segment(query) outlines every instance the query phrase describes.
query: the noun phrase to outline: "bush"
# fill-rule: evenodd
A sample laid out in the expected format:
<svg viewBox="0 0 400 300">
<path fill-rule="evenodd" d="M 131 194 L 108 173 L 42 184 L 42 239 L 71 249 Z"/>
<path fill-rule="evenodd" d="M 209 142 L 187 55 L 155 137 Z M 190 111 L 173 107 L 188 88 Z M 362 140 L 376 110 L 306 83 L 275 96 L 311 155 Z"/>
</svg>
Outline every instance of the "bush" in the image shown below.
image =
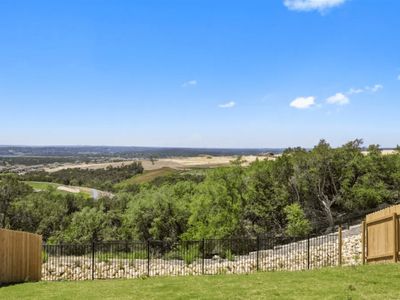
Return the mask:
<svg viewBox="0 0 400 300">
<path fill-rule="evenodd" d="M 288 236 L 295 237 L 299 237 L 304 236 L 310 233 L 311 229 L 311 226 L 309 221 L 305 216 L 304 212 L 300 205 L 298 203 L 294 203 L 285 207 L 284 211 L 285 211 L 288 223 L 286 228 L 286 232 Z"/>
<path fill-rule="evenodd" d="M 147 250 L 135 250 L 137 251 L 121 252 L 106 252 L 102 251 L 100 252 L 96 252 L 96 258 L 98 261 L 105 262 L 109 262 L 110 259 L 147 259 L 148 257 Z"/>
<path fill-rule="evenodd" d="M 164 257 L 166 259 L 177 259 L 184 260 L 184 262 L 188 265 L 190 264 L 194 261 L 200 258 L 201 258 L 201 253 L 199 247 L 199 245 L 190 245 L 187 247 L 183 246 L 185 245 L 180 245 L 179 247 L 165 254 Z"/>
<path fill-rule="evenodd" d="M 47 263 L 48 261 L 48 256 L 47 252 L 43 250 L 42 253 L 42 263 Z"/>
<path fill-rule="evenodd" d="M 226 250 L 224 254 L 224 258 L 230 261 L 233 261 L 234 260 L 234 256 L 231 250 L 229 249 L 227 250 Z"/>
</svg>

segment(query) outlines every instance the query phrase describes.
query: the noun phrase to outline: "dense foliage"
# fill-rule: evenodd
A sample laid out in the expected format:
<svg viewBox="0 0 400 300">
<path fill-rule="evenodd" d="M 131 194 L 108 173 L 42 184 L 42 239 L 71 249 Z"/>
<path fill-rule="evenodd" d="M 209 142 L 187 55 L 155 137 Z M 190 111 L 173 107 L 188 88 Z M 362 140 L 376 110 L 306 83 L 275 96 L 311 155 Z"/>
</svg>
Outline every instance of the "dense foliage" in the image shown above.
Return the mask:
<svg viewBox="0 0 400 300">
<path fill-rule="evenodd" d="M 88 159 L 85 160 L 72 157 L 40 157 L 20 156 L 14 156 L 10 157 L 0 157 L 0 166 L 17 165 L 31 166 L 43 164 L 64 163 L 89 162 L 88 161 Z"/>
<path fill-rule="evenodd" d="M 49 172 L 41 171 L 30 172 L 22 176 L 21 179 L 31 181 L 36 181 L 60 183 L 60 184 L 78 186 L 86 186 L 103 190 L 112 191 L 114 185 L 119 182 L 132 177 L 143 172 L 143 168 L 140 162 L 136 162 L 118 167 L 109 166 L 104 169 L 91 169 L 71 168 L 65 169 L 50 173 Z"/>
<path fill-rule="evenodd" d="M 42 233 L 45 239 L 52 242 L 75 242 L 84 243 L 93 240 L 112 240 L 157 239 L 166 240 L 241 237 L 253 237 L 264 234 L 285 234 L 298 236 L 331 228 L 339 222 L 384 204 L 392 204 L 400 201 L 400 151 L 389 155 L 383 155 L 377 146 L 370 146 L 367 153 L 363 153 L 360 140 L 355 140 L 335 149 L 323 140 L 310 151 L 298 148 L 286 150 L 282 155 L 273 160 L 258 160 L 248 166 L 239 158 L 229 166 L 201 171 L 198 177 L 191 170 L 188 177 L 181 173 L 168 178 L 138 185 L 117 194 L 112 198 L 102 198 L 97 201 L 85 199 L 78 195 L 61 195 L 53 190 L 34 193 L 29 187 L 12 177 L 3 177 L 0 184 L 0 218 L 2 226 Z M 101 176 L 90 176 L 90 171 L 85 175 L 74 179 L 75 173 L 69 171 L 58 177 L 65 184 L 77 180 L 76 184 L 99 185 Z M 114 168 L 92 174 L 104 174 L 104 181 L 113 182 Z M 137 172 L 140 167 L 126 172 Z"/>
</svg>

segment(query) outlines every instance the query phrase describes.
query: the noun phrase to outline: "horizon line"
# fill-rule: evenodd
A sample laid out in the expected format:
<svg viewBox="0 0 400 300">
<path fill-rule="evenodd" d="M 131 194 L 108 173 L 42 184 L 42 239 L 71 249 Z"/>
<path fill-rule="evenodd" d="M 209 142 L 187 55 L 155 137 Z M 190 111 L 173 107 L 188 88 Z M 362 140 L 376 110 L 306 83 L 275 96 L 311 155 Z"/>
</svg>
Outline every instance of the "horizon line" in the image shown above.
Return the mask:
<svg viewBox="0 0 400 300">
<path fill-rule="evenodd" d="M 274 149 L 272 150 L 281 149 L 296 148 L 311 149 L 318 144 L 310 147 L 300 146 L 291 146 L 269 147 L 211 147 L 203 146 L 205 147 L 181 146 L 144 146 L 122 145 L 100 145 L 70 144 L 45 144 L 39 145 L 17 144 L 0 144 L 0 148 L 11 147 L 29 147 L 33 148 L 48 147 L 55 147 L 53 148 L 62 147 L 69 147 L 73 148 L 78 147 L 92 147 L 127 148 L 145 148 L 168 149 L 197 149 L 201 150 L 205 149 L 216 150 L 263 150 Z M 384 150 L 394 150 L 398 146 L 392 147 L 386 147 L 380 146 L 379 149 Z M 361 147 L 361 149 L 368 148 L 369 144 L 365 146 Z M 342 146 L 332 147 L 333 148 L 337 148 Z M 373 143 L 369 145 L 374 145 Z"/>
</svg>

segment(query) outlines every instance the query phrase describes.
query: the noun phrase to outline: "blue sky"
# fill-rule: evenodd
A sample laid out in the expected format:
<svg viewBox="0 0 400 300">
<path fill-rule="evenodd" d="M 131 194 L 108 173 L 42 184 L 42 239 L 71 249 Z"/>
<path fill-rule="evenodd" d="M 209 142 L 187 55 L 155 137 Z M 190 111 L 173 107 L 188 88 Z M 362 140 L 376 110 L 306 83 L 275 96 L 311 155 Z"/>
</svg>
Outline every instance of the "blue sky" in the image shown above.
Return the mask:
<svg viewBox="0 0 400 300">
<path fill-rule="evenodd" d="M 171 0 L 110 1 L 106 0 L 30 1 L 0 0 L 0 144 L 65 145 L 118 145 L 220 147 L 260 147 L 313 146 L 322 137 L 335 146 L 355 138 L 363 138 L 367 144 L 377 143 L 388 148 L 400 143 L 400 15 L 400 0 L 256 0 L 247 1 Z"/>
</svg>

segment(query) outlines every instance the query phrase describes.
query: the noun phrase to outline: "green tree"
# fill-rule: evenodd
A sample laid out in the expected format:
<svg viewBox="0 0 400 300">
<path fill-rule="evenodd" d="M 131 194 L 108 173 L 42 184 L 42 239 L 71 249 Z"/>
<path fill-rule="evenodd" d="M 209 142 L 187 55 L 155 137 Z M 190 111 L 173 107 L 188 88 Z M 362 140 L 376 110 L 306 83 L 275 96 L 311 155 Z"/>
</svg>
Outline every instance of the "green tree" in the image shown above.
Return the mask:
<svg viewBox="0 0 400 300">
<path fill-rule="evenodd" d="M 26 195 L 26 196 L 17 198 L 12 204 L 10 208 L 10 224 L 11 228 L 25 231 L 34 232 L 42 235 L 45 241 L 51 236 L 57 232 L 62 232 L 70 223 L 72 214 L 91 204 L 84 196 L 77 194 L 66 194 L 58 192 L 54 187 L 45 191 L 37 192 Z"/>
<path fill-rule="evenodd" d="M 199 184 L 196 194 L 194 195 L 191 207 L 191 215 L 189 219 L 190 228 L 185 237 L 191 239 L 212 238 L 222 238 L 244 236 L 248 236 L 247 230 L 248 228 L 244 214 L 247 201 L 246 193 L 247 179 L 244 175 L 244 167 L 236 162 L 231 166 L 210 171 L 203 182 Z"/>
<path fill-rule="evenodd" d="M 294 203 L 285 207 L 284 211 L 286 215 L 287 222 L 286 231 L 286 235 L 296 237 L 301 237 L 305 236 L 311 232 L 311 225 L 309 221 L 306 217 L 304 211 L 298 203 Z"/>
<path fill-rule="evenodd" d="M 13 202 L 11 209 L 11 215 L 10 222 L 12 228 L 25 231 L 34 232 L 43 235 L 43 239 L 47 240 L 53 232 L 63 230 L 65 225 L 68 224 L 68 207 L 64 197 L 53 190 L 49 191 L 37 193 L 33 193 L 20 198 Z"/>
<path fill-rule="evenodd" d="M 347 186 L 346 207 L 351 210 L 357 209 L 361 210 L 375 207 L 384 202 L 389 202 L 394 193 L 390 191 L 390 185 L 393 184 L 392 180 L 394 179 L 392 171 L 395 175 L 396 170 L 392 170 L 391 165 L 387 163 L 389 157 L 382 155 L 378 145 L 371 145 L 368 149 L 367 154 L 358 157 L 356 164 L 356 170 L 352 179 L 351 185 Z"/>
<path fill-rule="evenodd" d="M 22 197 L 28 194 L 33 192 L 33 189 L 25 183 L 18 181 L 17 177 L 12 175 L 1 176 L 0 187 L 0 225 L 3 229 L 9 227 L 10 217 L 13 217 L 10 213 L 10 209 L 12 202 L 16 200 L 17 198 Z"/>
<path fill-rule="evenodd" d="M 181 182 L 174 185 L 164 185 L 158 188 L 149 188 L 143 190 L 132 198 L 123 217 L 123 226 L 122 230 L 127 239 L 139 239 L 143 240 L 148 239 L 175 241 L 179 239 L 180 235 L 186 231 L 189 214 L 188 206 L 191 200 L 194 188 L 193 182 Z"/>
<path fill-rule="evenodd" d="M 289 193 L 285 181 L 282 177 L 281 171 L 285 171 L 280 163 L 268 160 L 263 161 L 257 161 L 250 165 L 246 172 L 248 179 L 248 183 L 246 187 L 246 193 L 247 203 L 244 211 L 244 215 L 248 228 L 249 237 L 253 238 L 260 234 L 267 232 L 273 233 L 283 232 L 283 224 L 285 217 L 283 209 L 288 203 L 289 199 Z"/>
<path fill-rule="evenodd" d="M 73 214 L 71 222 L 67 228 L 62 232 L 57 235 L 53 236 L 50 242 L 58 242 L 78 244 L 83 244 L 88 243 L 92 241 L 101 241 L 106 239 L 107 235 L 107 230 L 109 230 L 107 215 L 102 211 L 96 208 L 84 207 L 82 210 Z"/>
</svg>

